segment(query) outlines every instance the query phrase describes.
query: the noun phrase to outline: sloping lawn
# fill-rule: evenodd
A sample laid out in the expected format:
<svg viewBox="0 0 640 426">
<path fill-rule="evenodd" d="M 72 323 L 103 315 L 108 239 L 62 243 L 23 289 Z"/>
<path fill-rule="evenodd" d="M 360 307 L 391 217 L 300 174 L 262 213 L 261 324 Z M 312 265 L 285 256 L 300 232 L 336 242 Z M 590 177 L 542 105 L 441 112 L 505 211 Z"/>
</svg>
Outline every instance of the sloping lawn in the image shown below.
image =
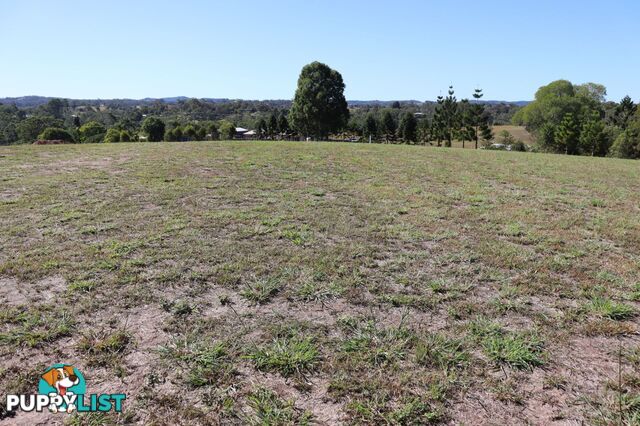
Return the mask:
<svg viewBox="0 0 640 426">
<path fill-rule="evenodd" d="M 124 414 L 91 417 L 94 423 L 217 424 L 414 424 L 437 423 L 547 424 L 558 421 L 610 424 L 640 420 L 640 341 L 638 333 L 640 306 L 640 161 L 388 145 L 322 143 L 204 142 L 0 147 L 0 405 L 6 392 L 36 392 L 38 375 L 51 363 L 70 362 L 85 374 L 90 392 L 128 393 Z M 17 414 L 12 421 L 47 421 L 53 414 Z"/>
</svg>

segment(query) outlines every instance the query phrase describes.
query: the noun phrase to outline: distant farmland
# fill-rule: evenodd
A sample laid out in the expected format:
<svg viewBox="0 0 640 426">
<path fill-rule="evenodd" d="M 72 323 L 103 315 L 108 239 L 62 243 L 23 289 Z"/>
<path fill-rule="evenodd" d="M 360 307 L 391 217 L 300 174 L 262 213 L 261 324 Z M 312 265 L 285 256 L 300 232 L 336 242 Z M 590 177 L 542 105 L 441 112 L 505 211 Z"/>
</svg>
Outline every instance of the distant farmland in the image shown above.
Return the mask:
<svg viewBox="0 0 640 426">
<path fill-rule="evenodd" d="M 523 126 L 505 125 L 497 125 L 492 127 L 494 138 L 493 143 L 500 143 L 501 141 L 500 133 L 503 131 L 509 132 L 516 140 L 520 140 L 526 144 L 530 146 L 534 145 L 535 141 L 533 137 Z M 472 141 L 465 141 L 465 148 L 475 148 L 475 143 Z M 458 141 L 454 141 L 452 144 L 453 147 L 462 148 L 462 142 Z M 482 142 L 481 140 L 479 145 L 480 147 Z"/>
<path fill-rule="evenodd" d="M 549 424 L 553 422 L 611 424 L 622 419 L 631 425 L 640 415 L 638 406 L 640 274 L 640 169 L 635 161 L 598 158 L 394 145 L 250 141 L 246 142 L 152 143 L 0 147 L 0 304 L 0 386 L 4 392 L 34 392 L 34 381 L 51 362 L 68 362 L 83 372 L 92 390 L 128 393 L 124 414 L 79 421 L 160 424 L 426 424 Z M 19 413 L 13 421 L 33 424 L 51 417 Z M 519 128 L 503 126 L 527 143 Z"/>
</svg>

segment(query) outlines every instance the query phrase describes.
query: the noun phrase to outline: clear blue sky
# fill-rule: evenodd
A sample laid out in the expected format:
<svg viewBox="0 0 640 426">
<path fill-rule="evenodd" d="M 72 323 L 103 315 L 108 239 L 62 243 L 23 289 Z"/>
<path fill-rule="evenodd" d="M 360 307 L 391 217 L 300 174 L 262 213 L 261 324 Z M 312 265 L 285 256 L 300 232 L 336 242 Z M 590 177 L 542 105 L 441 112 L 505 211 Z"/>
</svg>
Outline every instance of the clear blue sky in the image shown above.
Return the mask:
<svg viewBox="0 0 640 426">
<path fill-rule="evenodd" d="M 640 1 L 491 1 L 363 0 L 177 1 L 62 1 L 0 0 L 0 96 L 40 95 L 73 98 L 132 98 L 178 96 L 259 99 L 291 99 L 301 66 L 318 59 L 343 73 L 347 99 L 433 99 L 451 83 L 460 96 L 469 96 L 476 85 L 485 89 L 485 99 L 530 100 L 538 87 L 561 77 L 577 83 L 592 81 L 606 85 L 610 99 L 617 100 L 626 94 L 637 100 L 640 96 Z"/>
</svg>

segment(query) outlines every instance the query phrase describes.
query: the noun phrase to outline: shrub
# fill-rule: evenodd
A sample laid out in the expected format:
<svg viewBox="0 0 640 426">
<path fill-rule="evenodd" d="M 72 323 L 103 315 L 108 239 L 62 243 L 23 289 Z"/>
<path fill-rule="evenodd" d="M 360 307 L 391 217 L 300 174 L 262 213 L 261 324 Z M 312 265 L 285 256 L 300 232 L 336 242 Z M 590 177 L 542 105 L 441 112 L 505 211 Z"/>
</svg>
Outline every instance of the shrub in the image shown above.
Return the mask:
<svg viewBox="0 0 640 426">
<path fill-rule="evenodd" d="M 106 133 L 104 140 L 105 143 L 111 143 L 120 142 L 120 131 L 114 128 L 110 128 Z"/>
<path fill-rule="evenodd" d="M 628 129 L 619 135 L 615 140 L 610 150 L 610 155 L 620 158 L 626 158 L 635 159 L 640 158 L 640 131 L 637 129 Z"/>
<path fill-rule="evenodd" d="M 103 139 L 106 132 L 105 126 L 100 123 L 93 121 L 89 121 L 81 126 L 79 129 L 80 139 L 83 143 L 91 143 L 102 142 Z"/>
<path fill-rule="evenodd" d="M 61 128 L 53 127 L 48 127 L 38 135 L 38 140 L 63 140 L 69 142 L 74 142 L 73 136 L 66 130 Z"/>
<path fill-rule="evenodd" d="M 527 147 L 525 143 L 520 140 L 516 140 L 515 142 L 511 144 L 511 151 L 527 152 Z"/>
<path fill-rule="evenodd" d="M 129 142 L 132 140 L 131 136 L 129 132 L 125 130 L 122 130 L 120 133 L 120 141 L 123 142 Z"/>
</svg>

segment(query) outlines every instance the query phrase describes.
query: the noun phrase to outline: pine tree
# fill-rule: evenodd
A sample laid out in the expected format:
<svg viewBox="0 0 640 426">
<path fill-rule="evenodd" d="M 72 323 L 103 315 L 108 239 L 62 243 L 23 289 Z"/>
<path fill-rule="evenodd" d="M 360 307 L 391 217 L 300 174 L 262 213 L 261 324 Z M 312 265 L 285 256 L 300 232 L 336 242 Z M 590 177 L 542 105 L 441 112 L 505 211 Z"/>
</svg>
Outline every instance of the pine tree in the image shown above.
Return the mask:
<svg viewBox="0 0 640 426">
<path fill-rule="evenodd" d="M 489 126 L 487 122 L 483 122 L 480 127 L 480 136 L 486 145 L 489 145 L 489 143 L 494 137 L 493 133 L 490 126 Z M 477 145 L 477 140 L 476 143 Z"/>
<path fill-rule="evenodd" d="M 372 139 L 376 139 L 378 132 L 378 127 L 377 122 L 373 113 L 369 113 L 366 118 L 364 123 L 363 130 L 363 135 L 368 138 L 369 136 Z"/>
<path fill-rule="evenodd" d="M 267 124 L 263 117 L 258 122 L 256 128 L 256 132 L 259 139 L 263 139 L 267 133 Z"/>
<path fill-rule="evenodd" d="M 427 119 L 423 119 L 418 122 L 418 139 L 422 144 L 426 144 L 430 142 L 432 134 L 432 128 L 429 121 Z"/>
<path fill-rule="evenodd" d="M 286 114 L 283 112 L 281 112 L 278 121 L 278 130 L 280 134 L 285 136 L 288 135 L 290 130 L 288 120 Z"/>
<path fill-rule="evenodd" d="M 477 102 L 473 104 L 472 112 L 474 131 L 475 149 L 478 149 L 478 143 L 482 125 L 489 127 L 484 116 L 485 107 L 484 104 L 478 103 L 483 96 L 482 89 L 477 88 L 474 92 L 472 96 Z"/>
<path fill-rule="evenodd" d="M 583 154 L 587 154 L 593 156 L 602 156 L 606 155 L 610 144 L 610 140 L 605 130 L 605 126 L 596 111 L 592 115 L 582 126 L 579 139 L 580 145 L 580 150 Z"/>
<path fill-rule="evenodd" d="M 396 123 L 394 118 L 390 111 L 387 110 L 383 113 L 381 127 L 382 131 L 385 136 L 385 142 L 387 143 L 395 139 Z"/>
<path fill-rule="evenodd" d="M 462 141 L 462 147 L 464 150 L 466 140 L 473 140 L 475 136 L 475 116 L 474 105 L 470 105 L 467 99 L 460 100 L 460 112 L 459 119 L 460 117 L 459 127 L 457 133 L 458 139 Z"/>
<path fill-rule="evenodd" d="M 435 111 L 433 120 L 431 128 L 431 138 L 436 140 L 438 148 L 441 146 L 444 132 L 444 123 L 441 111 L 438 107 Z"/>
<path fill-rule="evenodd" d="M 572 113 L 566 113 L 555 131 L 555 141 L 566 154 L 578 154 L 578 148 L 580 133 L 578 122 Z"/>
<path fill-rule="evenodd" d="M 410 112 L 406 112 L 401 118 L 398 130 L 400 137 L 404 140 L 402 141 L 410 143 L 416 141 L 417 131 L 417 122 L 414 114 Z"/>
<path fill-rule="evenodd" d="M 633 117 L 637 110 L 637 105 L 633 102 L 629 96 L 625 96 L 618 105 L 615 109 L 612 119 L 613 119 L 614 124 L 625 130 L 628 126 L 629 120 Z"/>
<path fill-rule="evenodd" d="M 276 116 L 275 113 L 272 113 L 267 124 L 267 133 L 269 137 L 273 140 L 278 132 L 278 121 Z"/>
<path fill-rule="evenodd" d="M 449 86 L 447 97 L 438 96 L 437 103 L 438 101 L 438 108 L 440 111 L 440 117 L 442 121 L 444 141 L 445 140 L 445 147 L 451 147 L 454 136 L 459 124 L 459 117 L 458 104 L 453 87 L 454 86 Z"/>
</svg>

